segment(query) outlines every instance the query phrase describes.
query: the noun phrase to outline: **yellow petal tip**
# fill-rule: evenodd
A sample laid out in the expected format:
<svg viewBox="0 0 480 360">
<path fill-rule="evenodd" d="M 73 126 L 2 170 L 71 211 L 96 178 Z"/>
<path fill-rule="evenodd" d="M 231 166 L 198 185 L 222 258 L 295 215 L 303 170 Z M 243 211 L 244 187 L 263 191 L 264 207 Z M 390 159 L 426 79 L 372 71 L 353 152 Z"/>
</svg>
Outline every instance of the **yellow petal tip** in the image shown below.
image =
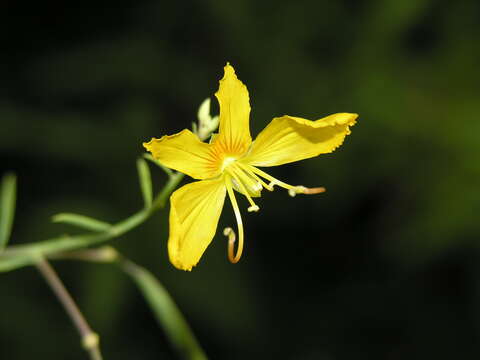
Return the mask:
<svg viewBox="0 0 480 360">
<path fill-rule="evenodd" d="M 153 138 L 148 142 L 143 142 L 142 144 L 143 146 L 146 150 L 151 152 L 152 144 L 159 139 Z"/>
<path fill-rule="evenodd" d="M 186 271 L 192 271 L 192 268 L 197 265 L 198 262 L 194 264 L 189 264 L 188 267 L 185 263 L 180 257 L 181 254 L 176 250 L 175 251 L 173 247 L 169 246 L 169 259 L 171 263 L 176 269 Z"/>
<path fill-rule="evenodd" d="M 181 264 L 175 263 L 171 261 L 171 262 L 174 266 L 176 268 L 179 270 L 188 271 L 186 272 L 191 272 L 193 267 L 194 266 L 187 267 Z"/>
<path fill-rule="evenodd" d="M 224 67 L 224 75 L 221 81 L 223 80 L 232 79 L 238 79 L 236 75 L 235 70 L 230 64 L 228 61 L 227 63 Z"/>
<path fill-rule="evenodd" d="M 323 118 L 316 121 L 319 126 L 321 127 L 325 126 L 344 125 L 352 126 L 355 125 L 358 114 L 354 113 L 336 113 Z"/>
<path fill-rule="evenodd" d="M 233 67 L 228 61 L 224 67 L 224 72 L 226 76 L 227 73 L 231 74 L 235 74 L 235 71 Z"/>
</svg>

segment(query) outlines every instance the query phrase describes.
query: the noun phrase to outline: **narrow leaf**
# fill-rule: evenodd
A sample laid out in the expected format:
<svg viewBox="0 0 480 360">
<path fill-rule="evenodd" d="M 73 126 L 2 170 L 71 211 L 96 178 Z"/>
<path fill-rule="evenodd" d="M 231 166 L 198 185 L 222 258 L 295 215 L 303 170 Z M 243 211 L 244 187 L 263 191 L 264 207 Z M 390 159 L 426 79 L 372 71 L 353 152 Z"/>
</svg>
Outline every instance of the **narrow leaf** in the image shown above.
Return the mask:
<svg viewBox="0 0 480 360">
<path fill-rule="evenodd" d="M 152 203 L 152 197 L 153 199 L 152 190 L 152 184 L 150 171 L 148 166 L 145 160 L 140 157 L 137 161 L 137 168 L 139 177 L 140 185 L 144 201 L 145 207 L 150 207 Z"/>
<path fill-rule="evenodd" d="M 9 257 L 4 259 L 0 259 L 0 273 L 4 272 L 8 272 L 19 268 L 24 266 L 31 265 L 32 261 L 32 257 L 30 256 L 16 256 L 14 257 Z"/>
<path fill-rule="evenodd" d="M 176 171 L 168 180 L 164 187 L 156 196 L 153 202 L 152 208 L 142 210 L 137 212 L 125 219 L 112 225 L 94 219 L 97 223 L 103 224 L 105 231 L 93 233 L 81 234 L 73 236 L 65 235 L 40 241 L 19 245 L 10 246 L 0 253 L 0 272 L 5 271 L 10 271 L 24 266 L 36 264 L 37 260 L 37 256 L 49 257 L 56 253 L 76 250 L 82 248 L 107 241 L 118 237 L 132 230 L 147 220 L 153 213 L 152 209 L 158 210 L 165 207 L 169 197 L 179 184 L 185 175 Z M 59 214 L 60 220 L 67 215 L 73 214 Z M 21 257 L 21 261 L 15 260 Z"/>
<path fill-rule="evenodd" d="M 183 359 L 196 360 L 206 360 L 206 356 L 198 343 L 189 326 L 178 308 L 166 290 L 156 278 L 147 270 L 128 261 L 123 261 L 123 268 L 132 278 L 142 293 L 145 299 L 153 312 L 156 319 L 165 332 L 174 348 L 182 355 Z"/>
<path fill-rule="evenodd" d="M 102 221 L 101 221 L 82 215 L 71 213 L 60 213 L 53 216 L 51 221 L 58 223 L 63 223 L 72 225 L 89 230 L 96 231 L 103 231 L 108 230 L 112 225 Z"/>
<path fill-rule="evenodd" d="M 4 249 L 10 237 L 12 227 L 14 218 L 16 198 L 16 178 L 14 174 L 7 174 L 3 177 L 0 189 L 0 251 Z"/>
</svg>

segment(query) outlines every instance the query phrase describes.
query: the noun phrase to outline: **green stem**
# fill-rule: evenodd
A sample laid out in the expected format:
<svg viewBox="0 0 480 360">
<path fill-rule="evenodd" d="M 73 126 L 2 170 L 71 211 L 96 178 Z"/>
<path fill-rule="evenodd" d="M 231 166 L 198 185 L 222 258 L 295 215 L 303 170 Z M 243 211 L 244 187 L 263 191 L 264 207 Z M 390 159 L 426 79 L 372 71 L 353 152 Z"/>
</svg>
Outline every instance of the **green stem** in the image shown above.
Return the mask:
<svg viewBox="0 0 480 360">
<path fill-rule="evenodd" d="M 154 200 L 152 206 L 144 209 L 136 213 L 128 218 L 113 225 L 103 232 L 90 233 L 73 236 L 66 235 L 34 243 L 9 247 L 0 254 L 0 272 L 10 271 L 25 266 L 31 265 L 37 262 L 39 258 L 45 258 L 57 253 L 75 250 L 106 241 L 120 236 L 141 224 L 149 218 L 155 211 L 164 207 L 170 195 L 178 185 L 184 176 L 182 173 L 174 173 L 169 179 L 167 183 Z"/>
<path fill-rule="evenodd" d="M 54 260 L 76 260 L 105 263 L 115 264 L 121 268 L 124 272 L 130 276 L 144 297 L 155 318 L 164 331 L 173 347 L 184 360 L 207 360 L 206 355 L 198 342 L 189 325 L 181 312 L 168 292 L 161 283 L 150 271 L 126 258 L 116 251 L 113 247 L 107 245 L 91 249 L 85 249 L 64 253 L 55 254 Z"/>
<path fill-rule="evenodd" d="M 46 259 L 39 259 L 35 264 L 40 273 L 41 273 L 62 305 L 80 334 L 84 348 L 87 350 L 90 356 L 91 360 L 102 360 L 102 356 L 99 347 L 99 338 L 97 334 L 93 332 L 89 325 L 71 296 L 53 268 Z"/>
</svg>

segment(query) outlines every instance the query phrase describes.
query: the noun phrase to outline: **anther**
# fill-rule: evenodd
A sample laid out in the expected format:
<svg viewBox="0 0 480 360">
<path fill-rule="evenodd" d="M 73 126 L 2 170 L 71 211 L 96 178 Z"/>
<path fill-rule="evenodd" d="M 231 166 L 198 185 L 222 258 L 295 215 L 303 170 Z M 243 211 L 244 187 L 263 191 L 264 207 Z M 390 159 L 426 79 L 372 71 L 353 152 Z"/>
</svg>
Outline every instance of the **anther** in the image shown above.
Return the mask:
<svg viewBox="0 0 480 360">
<path fill-rule="evenodd" d="M 256 183 L 252 186 L 253 190 L 258 191 L 262 190 L 263 188 L 261 183 L 259 182 Z"/>
<path fill-rule="evenodd" d="M 259 211 L 260 208 L 258 207 L 260 206 L 254 205 L 252 206 L 251 206 L 247 209 L 249 213 L 250 212 L 255 212 Z"/>
<path fill-rule="evenodd" d="M 237 162 L 238 165 L 250 175 L 258 182 L 259 189 L 257 190 L 261 190 L 262 186 L 268 190 L 271 191 L 275 190 L 273 188 L 273 187 L 268 184 L 267 184 L 258 176 L 251 170 L 251 167 L 240 162 Z"/>
</svg>

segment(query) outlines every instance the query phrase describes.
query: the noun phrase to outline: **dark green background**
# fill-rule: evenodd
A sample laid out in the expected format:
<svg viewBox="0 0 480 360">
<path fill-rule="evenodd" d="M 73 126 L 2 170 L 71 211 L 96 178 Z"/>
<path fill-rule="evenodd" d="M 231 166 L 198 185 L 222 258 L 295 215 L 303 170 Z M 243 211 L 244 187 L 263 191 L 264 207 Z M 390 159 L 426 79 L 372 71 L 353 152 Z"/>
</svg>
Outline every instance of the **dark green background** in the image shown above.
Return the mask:
<svg viewBox="0 0 480 360">
<path fill-rule="evenodd" d="M 132 259 L 152 270 L 171 292 L 211 359 L 476 359 L 480 356 L 479 165 L 480 99 L 480 1 L 377 0 L 359 1 L 249 1 L 144 1 L 64 3 L 4 1 L 0 6 L 1 41 L 0 94 L 0 171 L 14 170 L 19 178 L 18 206 L 12 244 L 38 241 L 73 229 L 50 223 L 50 216 L 61 211 L 75 212 L 114 222 L 138 210 L 142 204 L 134 165 L 143 141 L 189 127 L 202 100 L 215 92 L 226 61 L 230 61 L 251 93 L 251 132 L 255 135 L 275 116 L 289 114 L 314 119 L 336 112 L 359 112 L 360 119 L 343 146 L 333 153 L 268 171 L 288 183 L 327 187 L 326 195 L 289 197 L 284 191 L 264 192 L 258 214 L 246 214 L 247 203 L 242 199 L 246 237 L 245 253 L 240 263 L 232 266 L 226 259 L 226 240 L 219 232 L 197 268 L 190 273 L 178 271 L 169 264 L 166 256 L 167 211 L 157 214 L 144 225 L 111 243 Z M 54 263 L 95 330 L 100 332 L 105 359 L 177 359 L 133 283 L 113 266 L 78 263 Z M 0 359 L 86 359 L 77 335 L 58 303 L 33 267 L 0 275 Z M 220 226 L 235 225 L 231 207 L 227 202 Z M 166 180 L 162 172 L 153 167 L 155 185 L 158 190 Z"/>
</svg>

